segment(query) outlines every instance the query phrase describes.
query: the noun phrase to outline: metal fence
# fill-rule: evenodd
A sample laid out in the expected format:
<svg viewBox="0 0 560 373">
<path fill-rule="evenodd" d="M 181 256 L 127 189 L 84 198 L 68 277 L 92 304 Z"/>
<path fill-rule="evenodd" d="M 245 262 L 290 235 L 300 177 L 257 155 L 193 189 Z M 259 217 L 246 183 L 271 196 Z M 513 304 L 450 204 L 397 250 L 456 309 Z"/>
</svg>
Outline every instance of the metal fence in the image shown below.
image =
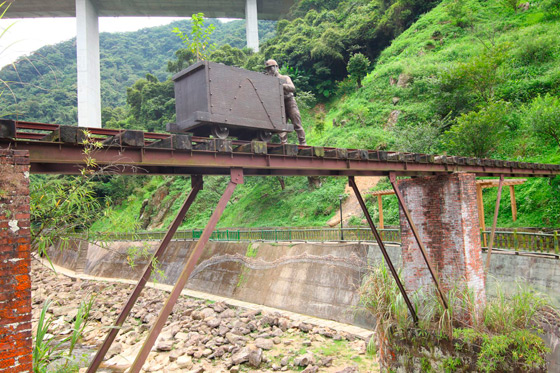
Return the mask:
<svg viewBox="0 0 560 373">
<path fill-rule="evenodd" d="M 518 251 L 523 251 L 549 253 L 560 254 L 560 245 L 558 231 L 554 231 L 552 234 L 509 231 L 496 231 L 493 248 L 497 248 L 510 249 Z M 481 233 L 486 236 L 488 242 L 490 235 L 490 231 L 486 231 Z"/>
<path fill-rule="evenodd" d="M 246 229 L 217 229 L 212 234 L 209 240 L 218 241 L 267 241 L 271 242 L 290 241 L 325 242 L 344 241 L 356 242 L 361 241 L 375 241 L 372 231 L 368 228 L 310 228 L 250 228 Z M 560 239 L 557 230 L 550 234 L 509 231 L 496 231 L 493 248 L 521 251 L 560 254 Z M 103 240 L 111 241 L 122 240 L 138 241 L 147 240 L 162 240 L 166 231 L 150 231 L 148 232 L 124 233 L 111 233 L 103 237 Z M 378 229 L 384 242 L 391 243 L 401 243 L 400 229 Z M 200 238 L 202 232 L 200 228 L 190 230 L 178 230 L 173 239 L 180 240 L 191 240 Z M 486 235 L 486 242 L 489 242 L 490 231 L 485 231 L 480 234 L 483 243 Z"/>
<path fill-rule="evenodd" d="M 269 241 L 273 242 L 284 241 L 297 241 L 318 242 L 341 241 L 375 241 L 373 234 L 369 228 L 325 228 L 253 228 L 249 229 L 219 229 L 214 231 L 209 240 L 218 241 Z M 123 240 L 127 241 L 140 240 L 162 240 L 166 231 L 145 231 L 147 232 L 123 233 L 110 233 L 103 236 L 102 240 L 112 241 Z M 191 240 L 200 238 L 202 231 L 201 229 L 193 229 L 191 230 L 179 230 L 174 234 L 174 239 L 181 240 Z M 400 231 L 397 229 L 380 229 L 379 232 L 384 242 L 391 242 L 396 243 L 400 242 Z"/>
</svg>

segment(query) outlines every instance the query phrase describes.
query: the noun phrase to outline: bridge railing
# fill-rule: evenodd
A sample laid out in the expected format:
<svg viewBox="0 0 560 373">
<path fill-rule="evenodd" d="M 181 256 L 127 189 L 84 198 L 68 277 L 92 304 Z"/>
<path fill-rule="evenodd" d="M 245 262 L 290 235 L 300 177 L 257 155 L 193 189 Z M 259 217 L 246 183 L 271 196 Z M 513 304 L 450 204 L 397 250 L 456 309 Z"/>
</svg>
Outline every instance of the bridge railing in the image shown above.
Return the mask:
<svg viewBox="0 0 560 373">
<path fill-rule="evenodd" d="M 511 249 L 517 251 L 524 251 L 560 254 L 560 244 L 558 231 L 554 231 L 553 233 L 538 233 L 510 231 L 496 231 L 493 248 Z M 487 241 L 491 233 L 489 230 L 481 233 L 487 235 Z"/>
<path fill-rule="evenodd" d="M 258 228 L 236 229 L 217 229 L 212 234 L 209 240 L 216 241 L 268 241 L 272 242 L 291 241 L 325 242 L 348 241 L 352 242 L 365 241 L 375 241 L 370 228 L 357 227 L 355 228 L 296 228 Z M 508 249 L 517 251 L 536 252 L 560 254 L 560 238 L 558 232 L 548 233 L 537 233 L 510 231 L 497 231 L 496 233 L 493 247 L 499 249 Z M 127 241 L 162 240 L 166 231 L 144 231 L 133 233 L 111 233 L 103 237 L 103 240 L 112 241 L 123 240 Z M 400 229 L 378 229 L 384 242 L 391 243 L 401 243 Z M 191 229 L 189 230 L 178 230 L 173 239 L 182 240 L 191 240 L 200 238 L 202 229 Z M 491 231 L 482 231 L 481 240 L 485 234 L 488 242 Z"/>
</svg>

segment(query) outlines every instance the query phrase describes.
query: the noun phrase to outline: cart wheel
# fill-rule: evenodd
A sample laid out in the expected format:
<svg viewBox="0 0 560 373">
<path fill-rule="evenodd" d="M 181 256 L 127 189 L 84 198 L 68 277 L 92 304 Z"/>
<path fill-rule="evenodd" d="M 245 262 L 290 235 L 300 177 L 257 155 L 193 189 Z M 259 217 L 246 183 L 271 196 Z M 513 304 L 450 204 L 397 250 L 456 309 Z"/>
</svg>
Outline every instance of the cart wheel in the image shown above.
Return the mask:
<svg viewBox="0 0 560 373">
<path fill-rule="evenodd" d="M 222 140 L 227 138 L 229 134 L 229 128 L 225 126 L 221 125 L 213 125 L 211 128 L 211 135 L 214 137 Z"/>
<path fill-rule="evenodd" d="M 268 131 L 264 131 L 260 130 L 262 131 L 258 131 L 257 135 L 257 139 L 260 141 L 267 142 L 267 143 L 271 141 L 272 137 L 272 132 Z"/>
</svg>

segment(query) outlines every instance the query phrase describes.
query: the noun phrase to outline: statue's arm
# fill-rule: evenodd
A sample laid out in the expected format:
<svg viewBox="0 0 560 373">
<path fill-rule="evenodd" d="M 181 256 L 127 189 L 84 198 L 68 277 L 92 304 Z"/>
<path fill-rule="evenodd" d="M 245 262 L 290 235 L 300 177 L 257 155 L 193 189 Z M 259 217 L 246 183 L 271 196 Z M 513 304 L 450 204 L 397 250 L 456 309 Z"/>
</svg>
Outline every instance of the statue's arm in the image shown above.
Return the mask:
<svg viewBox="0 0 560 373">
<path fill-rule="evenodd" d="M 295 86 L 289 76 L 284 76 L 284 78 L 283 89 L 285 93 L 291 93 L 295 92 Z"/>
</svg>

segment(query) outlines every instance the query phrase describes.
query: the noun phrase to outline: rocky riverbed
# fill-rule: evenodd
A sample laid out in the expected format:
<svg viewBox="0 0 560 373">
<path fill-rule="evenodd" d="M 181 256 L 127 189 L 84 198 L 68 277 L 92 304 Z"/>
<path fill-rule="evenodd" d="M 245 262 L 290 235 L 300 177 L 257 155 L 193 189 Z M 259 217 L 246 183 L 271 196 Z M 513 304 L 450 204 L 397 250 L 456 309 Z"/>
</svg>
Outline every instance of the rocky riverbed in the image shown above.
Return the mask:
<svg viewBox="0 0 560 373">
<path fill-rule="evenodd" d="M 144 366 L 145 372 L 260 372 L 283 371 L 324 372 L 379 372 L 375 354 L 368 353 L 366 341 L 346 332 L 293 320 L 279 312 L 270 313 L 233 307 L 223 302 L 213 302 L 181 296 Z M 105 337 L 108 327 L 113 323 L 132 290 L 133 285 L 76 279 L 58 274 L 35 261 L 32 271 L 33 279 L 32 291 L 34 331 L 44 301 L 49 298 L 54 301 L 48 313 L 54 320 L 49 330 L 55 339 L 71 333 L 71 322 L 75 318 L 80 302 L 93 297 L 94 301 L 89 320 L 79 347 L 75 360 L 85 367 Z M 165 291 L 146 287 L 108 353 L 102 366 L 105 372 L 121 372 L 130 367 L 168 295 Z"/>
</svg>

